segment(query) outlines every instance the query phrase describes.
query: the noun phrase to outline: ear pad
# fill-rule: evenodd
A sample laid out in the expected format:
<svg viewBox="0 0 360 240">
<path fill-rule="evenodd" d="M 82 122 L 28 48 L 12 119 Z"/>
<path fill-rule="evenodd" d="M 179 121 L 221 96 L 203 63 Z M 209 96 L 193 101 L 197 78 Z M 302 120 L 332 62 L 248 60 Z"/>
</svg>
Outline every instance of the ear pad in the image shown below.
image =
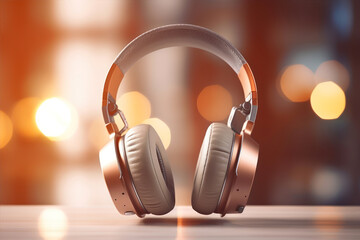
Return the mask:
<svg viewBox="0 0 360 240">
<path fill-rule="evenodd" d="M 165 149 L 158 135 L 152 126 L 144 124 L 140 124 L 130 129 L 126 134 L 124 140 L 124 147 L 130 173 L 137 193 L 145 209 L 150 213 L 157 215 L 161 215 L 167 213 L 173 209 L 175 202 L 174 183 L 170 165 L 168 161 Z"/>
<path fill-rule="evenodd" d="M 210 214 L 214 212 L 217 206 L 227 174 L 228 168 L 230 161 L 232 149 L 235 139 L 235 133 L 228 127 L 224 124 L 220 123 L 212 123 L 207 130 L 203 142 L 200 152 L 196 168 L 192 197 L 192 206 L 194 210 L 202 214 Z"/>
</svg>

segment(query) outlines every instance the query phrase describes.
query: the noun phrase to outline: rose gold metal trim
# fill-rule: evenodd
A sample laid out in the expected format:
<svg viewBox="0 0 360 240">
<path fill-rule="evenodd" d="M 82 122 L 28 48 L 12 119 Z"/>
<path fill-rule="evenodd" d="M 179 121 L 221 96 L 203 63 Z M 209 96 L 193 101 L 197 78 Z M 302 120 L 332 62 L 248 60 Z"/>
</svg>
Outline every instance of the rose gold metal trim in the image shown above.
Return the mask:
<svg viewBox="0 0 360 240">
<path fill-rule="evenodd" d="M 102 106 L 106 106 L 108 102 L 108 92 L 114 98 L 112 99 L 116 99 L 118 89 L 122 80 L 124 76 L 124 75 L 118 66 L 114 63 L 111 67 L 106 78 L 105 85 L 104 84 L 103 99 Z"/>
<path fill-rule="evenodd" d="M 248 95 L 252 94 L 252 103 L 253 105 L 257 105 L 257 89 L 254 77 L 251 70 L 249 65 L 246 63 L 244 64 L 243 64 L 239 71 L 238 76 L 239 79 L 243 88 L 244 95 L 245 99 Z"/>
<path fill-rule="evenodd" d="M 120 148 L 123 143 L 123 138 L 122 138 L 114 144 L 114 139 L 106 145 L 100 152 L 100 162 L 105 181 L 114 204 L 117 209 L 120 213 L 125 215 L 129 215 L 129 213 L 133 213 L 140 217 L 144 217 L 144 215 L 148 213 L 142 206 L 138 199 L 135 191 L 131 183 L 131 177 L 127 165 L 123 156 L 119 152 L 117 148 L 116 150 L 115 144 Z"/>
<path fill-rule="evenodd" d="M 109 134 L 112 134 L 117 131 L 114 131 L 119 129 L 115 129 L 118 127 L 117 126 L 111 123 L 107 124 L 105 126 Z"/>
<path fill-rule="evenodd" d="M 254 122 L 248 120 L 244 122 L 243 126 L 242 131 L 244 131 L 246 134 L 251 135 L 253 129 L 255 124 L 254 123 Z"/>
<path fill-rule="evenodd" d="M 112 102 L 112 108 L 115 107 L 117 108 L 116 104 L 116 100 L 117 92 L 124 75 L 119 67 L 114 63 L 111 67 L 108 73 L 105 83 L 103 92 L 102 103 L 102 107 L 105 123 L 106 128 L 109 134 L 115 133 L 119 133 L 119 130 L 115 122 L 114 118 L 114 114 L 110 115 L 109 106 Z M 120 115 L 124 123 L 124 128 L 120 131 L 120 135 L 127 127 L 126 120 L 124 121 L 125 118 L 120 110 L 117 111 Z M 110 110 L 113 111 L 117 109 L 115 109 Z"/>
<path fill-rule="evenodd" d="M 219 205 L 215 211 L 216 213 L 220 213 L 223 216 L 228 213 L 237 213 L 241 212 L 246 205 L 250 193 L 256 170 L 257 162 L 258 158 L 259 148 L 258 144 L 252 139 L 250 135 L 243 131 L 238 137 L 242 136 L 241 137 L 240 149 L 236 152 L 235 147 L 233 154 L 237 156 L 235 160 L 232 158 L 230 165 L 229 172 L 227 180 L 226 189 L 226 194 L 224 193 L 221 200 Z"/>
</svg>

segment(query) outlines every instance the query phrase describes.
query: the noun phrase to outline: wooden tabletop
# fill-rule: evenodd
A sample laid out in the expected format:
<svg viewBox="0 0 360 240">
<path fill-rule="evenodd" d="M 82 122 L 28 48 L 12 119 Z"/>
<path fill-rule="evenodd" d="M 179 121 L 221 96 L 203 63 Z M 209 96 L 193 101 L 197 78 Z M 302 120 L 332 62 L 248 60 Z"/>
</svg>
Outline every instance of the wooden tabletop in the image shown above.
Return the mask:
<svg viewBox="0 0 360 240">
<path fill-rule="evenodd" d="M 222 218 L 217 215 L 206 216 L 198 214 L 189 207 L 177 207 L 169 214 L 162 216 L 149 215 L 142 219 L 132 216 L 123 216 L 117 213 L 114 207 L 97 207 L 35 206 L 0 206 L 0 239 L 178 239 L 292 239 L 360 239 L 360 207 L 306 206 L 248 206 L 243 214 L 233 215 L 228 215 Z"/>
</svg>

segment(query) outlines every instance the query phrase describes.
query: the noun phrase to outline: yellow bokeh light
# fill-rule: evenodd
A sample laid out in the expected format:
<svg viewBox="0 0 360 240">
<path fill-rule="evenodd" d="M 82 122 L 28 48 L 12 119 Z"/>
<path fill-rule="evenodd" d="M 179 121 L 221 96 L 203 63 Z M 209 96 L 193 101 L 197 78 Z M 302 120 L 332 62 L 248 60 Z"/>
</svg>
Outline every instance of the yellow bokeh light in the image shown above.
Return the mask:
<svg viewBox="0 0 360 240">
<path fill-rule="evenodd" d="M 199 112 L 202 117 L 209 121 L 221 121 L 225 119 L 229 114 L 232 107 L 232 98 L 230 93 L 226 89 L 219 85 L 211 85 L 206 87 L 202 90 L 198 96 L 197 101 L 197 107 Z"/>
<path fill-rule="evenodd" d="M 68 221 L 66 216 L 64 212 L 60 209 L 53 207 L 49 208 L 47 208 L 42 211 L 39 217 L 38 222 L 38 227 L 39 233 L 42 238 L 46 240 L 54 240 L 61 239 L 66 235 L 68 226 Z"/>
<path fill-rule="evenodd" d="M 13 133 L 13 128 L 12 123 L 10 119 L 4 112 L 0 111 L 0 149 L 4 148 L 7 145 L 11 138 Z"/>
<path fill-rule="evenodd" d="M 39 129 L 37 127 L 35 119 L 37 109 L 41 103 L 40 99 L 34 98 L 25 98 L 16 103 L 16 104 L 13 109 L 11 117 L 14 125 L 14 129 L 21 134 L 26 137 L 35 137 L 39 135 L 40 133 Z"/>
<path fill-rule="evenodd" d="M 290 101 L 295 102 L 304 102 L 309 100 L 312 91 L 315 86 L 315 81 L 313 72 L 305 66 L 300 64 L 296 64 L 287 67 L 283 73 L 280 79 L 280 87 L 283 93 Z"/>
<path fill-rule="evenodd" d="M 37 110 L 35 119 L 38 127 L 41 132 L 50 139 L 55 141 L 67 139 L 72 136 L 75 131 L 77 127 L 78 121 L 78 117 L 76 112 L 74 108 L 68 103 L 58 98 L 51 98 L 46 100 L 41 104 Z"/>
<path fill-rule="evenodd" d="M 335 60 L 329 60 L 331 61 L 326 61 L 321 64 L 320 65 L 317 69 L 315 73 L 315 78 L 317 83 L 329 81 L 331 81 L 335 83 L 341 87 L 345 92 L 349 86 L 350 82 L 350 78 L 348 70 L 339 62 Z"/>
<path fill-rule="evenodd" d="M 310 102 L 313 110 L 320 118 L 325 119 L 335 119 L 339 117 L 345 109 L 346 101 L 345 95 L 343 90 L 339 86 L 333 82 L 322 82 L 317 85 L 312 92 Z"/>
<path fill-rule="evenodd" d="M 148 124 L 152 126 L 156 131 L 160 137 L 161 140 L 166 150 L 168 148 L 171 142 L 171 133 L 170 129 L 167 124 L 158 118 L 149 118 L 142 122 L 144 124 Z"/>
<path fill-rule="evenodd" d="M 127 120 L 129 127 L 131 127 L 139 124 L 145 120 L 146 119 L 150 117 L 151 113 L 151 106 L 150 102 L 144 95 L 139 92 L 135 91 L 131 91 L 133 92 L 128 92 L 124 94 L 118 99 L 117 103 L 120 110 L 122 110 Z"/>
</svg>

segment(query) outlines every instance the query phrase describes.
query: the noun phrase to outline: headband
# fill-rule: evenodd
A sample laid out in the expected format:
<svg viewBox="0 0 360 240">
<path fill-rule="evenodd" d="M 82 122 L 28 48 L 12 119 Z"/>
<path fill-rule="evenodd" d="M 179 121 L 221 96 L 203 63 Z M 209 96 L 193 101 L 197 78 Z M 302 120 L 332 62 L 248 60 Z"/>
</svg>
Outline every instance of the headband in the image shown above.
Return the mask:
<svg viewBox="0 0 360 240">
<path fill-rule="evenodd" d="M 238 112 L 244 113 L 245 108 L 246 122 L 242 128 L 250 134 L 252 130 L 255 120 L 257 111 L 257 93 L 256 84 L 250 68 L 246 61 L 237 49 L 231 45 L 228 41 L 214 32 L 202 27 L 185 24 L 174 24 L 156 28 L 142 34 L 129 43 L 120 53 L 111 67 L 107 76 L 103 92 L 102 109 L 105 123 L 109 134 L 115 133 L 122 134 L 127 128 L 127 123 L 124 115 L 118 108 L 116 104 L 116 96 L 121 82 L 125 74 L 136 61 L 148 54 L 159 49 L 177 46 L 183 46 L 201 49 L 218 56 L 230 66 L 238 76 L 247 102 L 232 110 L 229 118 L 228 125 L 234 130 L 239 133 L 241 128 L 239 130 Z M 124 124 L 123 128 L 119 130 L 115 122 L 114 115 L 119 114 Z"/>
</svg>

